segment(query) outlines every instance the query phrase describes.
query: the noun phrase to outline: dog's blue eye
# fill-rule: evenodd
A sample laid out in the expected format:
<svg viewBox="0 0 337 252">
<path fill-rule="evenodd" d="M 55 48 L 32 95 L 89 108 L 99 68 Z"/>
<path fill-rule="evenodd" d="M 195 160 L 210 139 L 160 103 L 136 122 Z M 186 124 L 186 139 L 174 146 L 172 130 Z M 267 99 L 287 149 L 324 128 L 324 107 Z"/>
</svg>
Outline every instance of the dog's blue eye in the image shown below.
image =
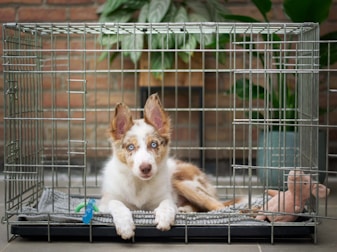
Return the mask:
<svg viewBox="0 0 337 252">
<path fill-rule="evenodd" d="M 157 148 L 158 144 L 157 146 L 157 143 L 153 141 L 152 143 L 151 141 L 151 148 Z"/>
<path fill-rule="evenodd" d="M 133 151 L 135 148 L 136 147 L 132 144 L 129 144 L 127 147 L 128 152 L 129 151 Z"/>
</svg>

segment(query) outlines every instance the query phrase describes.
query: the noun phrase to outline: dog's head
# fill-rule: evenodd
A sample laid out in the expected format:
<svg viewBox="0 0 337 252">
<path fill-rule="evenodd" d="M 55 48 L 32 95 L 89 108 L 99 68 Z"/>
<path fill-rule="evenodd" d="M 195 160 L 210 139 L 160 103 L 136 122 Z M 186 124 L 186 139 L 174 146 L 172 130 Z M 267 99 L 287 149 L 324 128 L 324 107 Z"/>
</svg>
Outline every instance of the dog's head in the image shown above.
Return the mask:
<svg viewBox="0 0 337 252">
<path fill-rule="evenodd" d="M 162 162 L 167 158 L 169 150 L 170 132 L 170 119 L 164 110 L 157 94 L 153 94 L 148 98 L 144 107 L 144 119 L 137 120 L 133 120 L 132 115 L 128 107 L 122 103 L 116 105 L 114 117 L 111 122 L 110 133 L 113 141 L 114 153 L 122 163 L 126 164 L 132 171 L 134 175 L 143 180 L 148 180 L 155 176 L 160 169 Z"/>
</svg>

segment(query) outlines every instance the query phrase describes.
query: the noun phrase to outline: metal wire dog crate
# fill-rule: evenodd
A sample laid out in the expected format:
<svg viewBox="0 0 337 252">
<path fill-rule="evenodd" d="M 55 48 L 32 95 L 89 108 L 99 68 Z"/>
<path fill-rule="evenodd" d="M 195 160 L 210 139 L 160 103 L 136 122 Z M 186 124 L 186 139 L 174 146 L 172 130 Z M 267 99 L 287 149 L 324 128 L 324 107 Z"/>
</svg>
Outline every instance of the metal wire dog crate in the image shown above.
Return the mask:
<svg viewBox="0 0 337 252">
<path fill-rule="evenodd" d="M 253 222 L 254 195 L 264 195 L 267 188 L 286 190 L 286 173 L 295 167 L 316 176 L 320 173 L 318 167 L 318 149 L 319 29 L 317 24 L 240 24 L 236 23 L 144 24 L 79 24 L 75 23 L 55 24 L 18 24 L 10 23 L 3 26 L 3 48 L 5 121 L 5 221 L 8 226 L 8 234 L 27 236 L 47 236 L 49 240 L 56 236 L 69 235 L 90 237 L 115 236 L 112 221 L 96 221 L 87 226 L 80 222 L 73 208 L 73 197 L 85 201 L 90 197 L 98 197 L 100 184 L 99 170 L 111 152 L 106 132 L 115 104 L 124 100 L 137 118 L 141 116 L 145 98 L 151 93 L 158 92 L 173 121 L 172 154 L 179 158 L 199 164 L 211 177 L 222 198 L 247 196 L 247 205 L 234 216 L 232 212 L 193 214 L 180 214 L 171 232 L 161 233 L 147 222 L 139 222 L 136 237 L 153 236 L 182 238 L 186 241 L 194 237 L 219 238 L 228 240 L 253 236 L 271 239 L 281 237 L 316 236 L 320 206 L 328 201 L 310 201 L 302 217 L 306 221 L 290 223 Z M 46 192 L 53 198 L 48 209 L 40 205 Z M 55 200 L 61 193 L 64 200 L 61 213 Z M 134 217 L 141 219 L 152 213 L 135 213 Z M 250 221 L 241 223 L 236 220 L 243 216 Z M 297 135 L 289 141 L 288 132 Z M 278 138 L 268 135 L 274 131 Z M 204 221 L 213 218 L 217 220 L 212 222 Z"/>
</svg>

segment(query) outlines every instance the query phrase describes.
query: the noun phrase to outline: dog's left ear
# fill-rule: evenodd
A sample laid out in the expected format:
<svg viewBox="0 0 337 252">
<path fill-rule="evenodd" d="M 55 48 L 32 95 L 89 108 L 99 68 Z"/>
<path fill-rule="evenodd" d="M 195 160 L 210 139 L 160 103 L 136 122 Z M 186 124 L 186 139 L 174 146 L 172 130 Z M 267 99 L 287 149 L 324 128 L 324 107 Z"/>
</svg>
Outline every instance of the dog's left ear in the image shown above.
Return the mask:
<svg viewBox="0 0 337 252">
<path fill-rule="evenodd" d="M 170 132 L 170 119 L 166 112 L 164 110 L 160 101 L 159 97 L 157 93 L 153 94 L 148 98 L 144 107 L 144 121 L 150 124 L 157 129 L 158 132 L 163 135 L 171 133 Z"/>
</svg>

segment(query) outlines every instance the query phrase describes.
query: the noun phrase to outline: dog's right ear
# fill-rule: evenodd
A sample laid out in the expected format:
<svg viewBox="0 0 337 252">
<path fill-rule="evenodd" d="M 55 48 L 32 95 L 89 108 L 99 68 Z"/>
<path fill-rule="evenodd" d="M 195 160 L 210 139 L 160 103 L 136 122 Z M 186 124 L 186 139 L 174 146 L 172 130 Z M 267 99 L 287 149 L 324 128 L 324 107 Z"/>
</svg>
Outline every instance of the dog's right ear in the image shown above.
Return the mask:
<svg viewBox="0 0 337 252">
<path fill-rule="evenodd" d="M 120 103 L 116 105 L 114 117 L 111 122 L 110 134 L 114 140 L 120 140 L 129 129 L 133 126 L 133 122 L 131 113 L 129 109 L 125 104 L 121 103 Z"/>
<path fill-rule="evenodd" d="M 170 134 L 170 119 L 169 117 L 164 110 L 157 93 L 156 93 L 154 94 L 153 94 L 148 98 L 144 107 L 144 116 L 145 122 L 149 123 L 150 124 L 155 128 L 157 129 L 159 133 L 163 135 Z"/>
</svg>

